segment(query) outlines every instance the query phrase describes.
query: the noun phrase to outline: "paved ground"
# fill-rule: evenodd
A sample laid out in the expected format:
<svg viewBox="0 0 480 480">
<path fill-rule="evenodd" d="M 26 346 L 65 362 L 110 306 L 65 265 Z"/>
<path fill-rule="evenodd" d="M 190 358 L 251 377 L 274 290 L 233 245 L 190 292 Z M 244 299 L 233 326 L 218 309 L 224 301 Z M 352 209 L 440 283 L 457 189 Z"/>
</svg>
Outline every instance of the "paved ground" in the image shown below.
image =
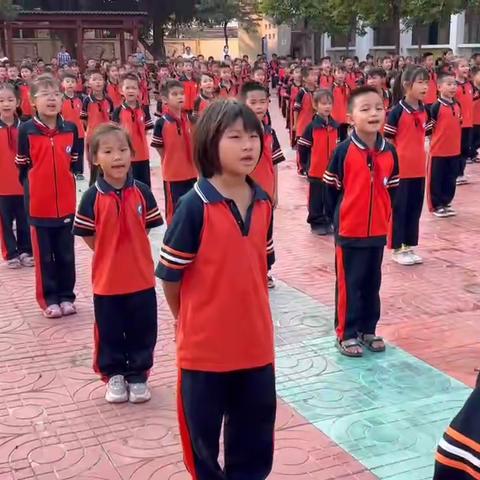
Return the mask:
<svg viewBox="0 0 480 480">
<path fill-rule="evenodd" d="M 382 479 L 405 480 L 431 480 L 434 448 L 444 426 L 464 401 L 475 378 L 473 370 L 478 365 L 480 324 L 479 236 L 480 226 L 477 199 L 480 195 L 480 165 L 470 167 L 473 183 L 460 188 L 455 204 L 460 214 L 454 219 L 438 220 L 424 212 L 420 252 L 426 260 L 424 266 L 400 267 L 392 263 L 387 254 L 384 266 L 382 333 L 390 343 L 387 353 L 358 360 L 340 357 L 333 347 L 332 318 L 334 270 L 332 240 L 312 236 L 305 223 L 306 182 L 296 176 L 292 152 L 285 147 L 289 159 L 280 171 L 281 198 L 277 213 L 275 236 L 278 262 L 273 270 L 280 284 L 271 295 L 277 334 L 277 360 L 279 407 L 276 441 L 276 456 L 272 480 Z M 159 334 L 155 366 L 151 379 L 154 397 L 149 405 L 107 405 L 103 399 L 104 387 L 91 370 L 93 320 L 90 283 L 90 252 L 77 241 L 78 315 L 64 320 L 46 320 L 40 315 L 34 300 L 33 271 L 10 271 L 0 264 L 0 480 L 38 479 L 183 480 L 190 478 L 183 469 L 174 404 L 176 376 L 171 321 L 162 296 L 159 292 Z M 284 146 L 287 142 L 277 110 L 273 107 L 274 123 Z M 154 175 L 154 194 L 163 202 L 158 171 Z M 154 252 L 158 252 L 162 231 L 153 234 Z"/>
</svg>

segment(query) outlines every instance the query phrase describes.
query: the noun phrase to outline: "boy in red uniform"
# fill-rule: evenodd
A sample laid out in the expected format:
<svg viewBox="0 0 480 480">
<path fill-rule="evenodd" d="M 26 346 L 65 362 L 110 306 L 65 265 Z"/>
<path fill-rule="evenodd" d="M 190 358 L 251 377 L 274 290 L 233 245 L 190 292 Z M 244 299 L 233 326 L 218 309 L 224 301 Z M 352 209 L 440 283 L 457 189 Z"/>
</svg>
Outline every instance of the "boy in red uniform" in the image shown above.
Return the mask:
<svg viewBox="0 0 480 480">
<path fill-rule="evenodd" d="M 156 273 L 162 280 L 165 296 L 175 321 L 178 373 L 178 415 L 186 468 L 195 480 L 232 479 L 265 480 L 272 469 L 276 402 L 275 387 L 273 329 L 266 278 L 268 266 L 274 262 L 272 234 L 272 205 L 266 193 L 248 178 L 260 158 L 263 132 L 260 123 L 253 112 L 243 104 L 228 100 L 219 100 L 210 106 L 196 126 L 196 161 L 202 176 L 191 191 L 182 198 L 171 225 L 166 232 Z M 218 464 L 219 441 L 224 418 L 225 451 L 223 468 Z"/>
<path fill-rule="evenodd" d="M 302 78 L 304 85 L 299 91 L 295 100 L 294 109 L 294 128 L 297 139 L 302 136 L 307 126 L 311 122 L 314 115 L 313 102 L 313 94 L 316 88 L 316 76 L 314 68 L 302 68 Z M 297 168 L 300 175 L 306 176 L 307 165 L 302 164 L 301 159 L 297 152 Z"/>
<path fill-rule="evenodd" d="M 334 83 L 332 84 L 333 106 L 332 117 L 339 125 L 338 130 L 339 140 L 342 141 L 347 138 L 349 126 L 347 122 L 347 108 L 348 100 L 351 90 L 348 84 L 345 82 L 346 70 L 343 65 L 338 65 L 334 67 Z"/>
<path fill-rule="evenodd" d="M 429 52 L 425 52 L 422 56 L 423 64 L 424 68 L 428 71 L 429 75 L 429 80 L 427 93 L 425 97 L 425 105 L 428 107 L 436 102 L 437 98 L 437 75 L 434 69 L 434 58 L 433 53 Z"/>
<path fill-rule="evenodd" d="M 62 104 L 62 95 L 58 82 L 49 75 L 42 75 L 31 84 L 31 95 L 37 114 L 34 118 L 20 125 L 18 137 L 18 151 L 16 162 L 20 170 L 20 178 L 25 189 L 35 262 L 36 290 L 37 300 L 46 318 L 55 318 L 76 313 L 74 288 L 75 282 L 75 268 L 74 243 L 71 227 L 75 211 L 76 199 L 75 181 L 72 171 L 72 162 L 77 159 L 79 143 L 77 129 L 74 124 L 66 121 L 59 115 Z"/>
<path fill-rule="evenodd" d="M 84 145 L 85 131 L 83 123 L 80 118 L 82 110 L 83 102 L 80 96 L 75 92 L 76 84 L 76 75 L 72 72 L 67 71 L 62 74 L 62 81 L 61 85 L 64 93 L 61 114 L 64 119 L 75 124 L 77 128 L 79 141 L 78 148 L 78 159 L 74 162 L 72 170 L 78 180 L 84 180 Z"/>
<path fill-rule="evenodd" d="M 435 216 L 442 218 L 456 215 L 455 211 L 451 206 L 455 193 L 457 176 L 461 151 L 461 134 L 462 122 L 460 105 L 455 100 L 457 89 L 455 78 L 452 73 L 439 73 L 438 78 L 438 90 L 440 95 L 438 99 L 431 107 L 430 111 L 433 131 L 431 140 L 428 191 L 429 208 Z"/>
<path fill-rule="evenodd" d="M 227 64 L 221 64 L 220 71 L 220 77 L 221 79 L 219 87 L 218 98 L 225 98 L 234 97 L 239 93 L 235 85 L 232 81 L 231 67 Z"/>
<path fill-rule="evenodd" d="M 361 83 L 363 79 L 363 76 L 361 72 L 355 69 L 354 60 L 350 57 L 344 57 L 344 64 L 346 71 L 346 76 L 345 81 L 350 88 L 352 90 L 358 87 Z"/>
<path fill-rule="evenodd" d="M 123 101 L 122 93 L 120 88 L 118 67 L 113 64 L 108 66 L 106 72 L 107 76 L 106 89 L 106 94 L 112 101 L 114 109 L 122 105 Z"/>
<path fill-rule="evenodd" d="M 200 116 L 205 109 L 210 105 L 214 98 L 215 87 L 214 83 L 214 79 L 212 75 L 208 73 L 202 73 L 200 77 L 199 84 L 199 94 L 197 98 L 194 103 L 194 106 L 192 114 L 192 121 L 197 121 Z"/>
<path fill-rule="evenodd" d="M 20 103 L 19 105 L 21 113 L 21 117 L 22 121 L 25 121 L 32 117 L 33 113 L 33 110 L 30 97 L 30 83 L 32 80 L 33 70 L 30 65 L 22 65 L 20 70 L 21 78 L 21 82 L 18 83 L 18 87 L 20 99 Z"/>
<path fill-rule="evenodd" d="M 194 103 L 197 96 L 198 85 L 196 81 L 193 76 L 193 63 L 189 60 L 185 60 L 183 63 L 183 72 L 179 79 L 179 81 L 183 84 L 185 95 L 185 99 L 184 110 L 187 114 L 191 114 L 193 110 Z"/>
<path fill-rule="evenodd" d="M 121 90 L 122 94 L 125 100 L 121 106 L 114 110 L 112 116 L 112 120 L 123 126 L 130 135 L 133 147 L 135 153 L 131 163 L 133 178 L 142 182 L 150 187 L 151 183 L 150 170 L 149 150 L 146 135 L 146 131 L 153 128 L 153 122 L 148 111 L 148 115 L 139 101 L 140 95 L 140 88 L 139 79 L 137 75 L 133 73 L 128 73 L 120 80 Z"/>
<path fill-rule="evenodd" d="M 295 112 L 294 107 L 296 98 L 299 92 L 302 87 L 302 68 L 299 66 L 295 66 L 292 70 L 292 77 L 287 87 L 287 96 L 288 108 L 287 127 L 290 132 L 290 139 L 292 148 L 294 147 L 297 139 L 295 129 L 294 122 L 294 118 Z"/>
<path fill-rule="evenodd" d="M 334 223 L 336 251 L 336 306 L 335 323 L 337 338 L 337 347 L 342 354 L 351 357 L 359 357 L 363 355 L 362 345 L 373 352 L 385 351 L 385 344 L 382 338 L 376 335 L 376 327 L 380 317 L 380 302 L 381 268 L 391 212 L 391 196 L 394 188 L 398 186 L 398 160 L 394 146 L 385 141 L 380 132 L 385 116 L 382 98 L 374 87 L 361 87 L 352 92 L 349 101 L 349 114 L 354 130 L 351 136 L 337 147 L 323 178 L 327 186 L 327 208 Z"/>
<path fill-rule="evenodd" d="M 472 141 L 473 119 L 473 86 L 469 79 L 469 65 L 466 58 L 458 58 L 454 64 L 454 68 L 457 85 L 457 89 L 456 100 L 460 105 L 462 112 L 462 135 L 461 146 L 462 144 L 460 166 L 457 181 L 457 185 L 462 185 L 468 183 L 468 178 L 465 174 L 465 170 L 466 164 L 472 162 Z"/>
<path fill-rule="evenodd" d="M 163 104 L 161 98 L 161 91 L 166 82 L 169 77 L 169 66 L 165 63 L 161 63 L 158 68 L 157 77 L 154 94 L 155 94 L 157 102 L 156 105 L 156 110 L 154 114 L 157 117 L 161 117 L 163 114 Z"/>
<path fill-rule="evenodd" d="M 165 216 L 168 224 L 170 224 L 179 199 L 191 189 L 197 178 L 197 171 L 193 161 L 193 151 L 191 125 L 189 118 L 182 110 L 184 103 L 184 89 L 180 82 L 173 80 L 168 80 L 165 85 L 162 92 L 162 97 L 167 109 L 165 114 L 156 121 L 153 134 L 151 146 L 156 148 L 161 158 L 165 200 Z"/>
<path fill-rule="evenodd" d="M 473 152 L 472 151 L 474 163 L 479 161 L 479 155 L 478 151 L 480 148 L 480 67 L 475 66 L 472 68 L 471 75 L 472 81 L 474 88 L 474 97 L 473 120 L 473 131 L 472 138 Z"/>
<path fill-rule="evenodd" d="M 92 162 L 89 153 L 89 139 L 96 127 L 103 123 L 109 122 L 114 108 L 112 100 L 104 94 L 105 81 L 101 72 L 97 70 L 87 72 L 88 86 L 90 90 L 90 94 L 84 98 L 80 117 L 84 122 L 86 130 L 85 149 L 90 168 L 90 177 L 89 186 L 93 185 L 96 180 L 97 167 Z"/>
<path fill-rule="evenodd" d="M 129 402 L 140 403 L 150 400 L 151 394 L 147 382 L 149 371 L 153 364 L 153 353 L 157 336 L 157 306 L 155 288 L 154 266 L 148 235 L 150 229 L 161 225 L 163 221 L 152 193 L 146 185 L 133 179 L 130 169 L 130 163 L 134 155 L 133 144 L 124 129 L 114 124 L 104 124 L 97 129 L 91 140 L 92 160 L 101 167 L 102 175 L 83 195 L 74 222 L 73 233 L 82 237 L 94 252 L 92 266 L 95 320 L 95 342 L 94 369 L 107 384 L 105 399 L 111 403 Z"/>
<path fill-rule="evenodd" d="M 330 89 L 332 86 L 334 81 L 334 77 L 332 74 L 332 65 L 330 57 L 323 57 L 320 62 L 320 74 L 318 80 L 319 87 L 323 89 Z"/>
<path fill-rule="evenodd" d="M 307 221 L 310 225 L 312 233 L 319 235 L 325 235 L 333 232 L 332 218 L 328 216 L 325 203 L 326 186 L 322 179 L 338 140 L 338 124 L 331 116 L 334 101 L 332 93 L 328 90 L 320 90 L 314 93 L 314 106 L 316 114 L 311 122 L 306 128 L 303 135 L 298 141 L 298 147 L 299 153 L 302 158 L 302 164 L 308 165 L 309 194 L 308 199 L 308 216 Z"/>
<path fill-rule="evenodd" d="M 378 93 L 382 95 L 385 110 L 388 112 L 392 105 L 392 96 L 390 90 L 385 88 L 386 74 L 385 70 L 382 68 L 371 68 L 366 74 L 366 84 L 377 89 Z"/>
<path fill-rule="evenodd" d="M 15 159 L 17 152 L 18 129 L 20 122 L 16 115 L 16 110 L 18 102 L 15 92 L 14 87 L 7 83 L 1 83 L 0 88 L 0 148 L 2 153 L 0 160 L 0 242 L 2 257 L 7 263 L 8 268 L 15 269 L 24 266 L 33 266 L 32 248 L 28 223 L 25 207 L 24 191 L 18 177 L 18 170 L 15 164 Z M 15 222 L 15 232 L 13 227 Z"/>
</svg>

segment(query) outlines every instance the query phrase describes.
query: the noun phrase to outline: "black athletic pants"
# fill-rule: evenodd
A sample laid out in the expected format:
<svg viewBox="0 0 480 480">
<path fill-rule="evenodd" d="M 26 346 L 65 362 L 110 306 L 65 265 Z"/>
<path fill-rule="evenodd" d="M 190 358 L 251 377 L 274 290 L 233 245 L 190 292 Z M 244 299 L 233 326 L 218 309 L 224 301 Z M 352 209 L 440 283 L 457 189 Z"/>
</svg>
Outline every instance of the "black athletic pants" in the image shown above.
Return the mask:
<svg viewBox="0 0 480 480">
<path fill-rule="evenodd" d="M 157 302 L 155 288 L 123 295 L 94 295 L 95 333 L 94 369 L 106 382 L 111 376 L 122 375 L 131 383 L 145 383 L 153 363 L 153 356 L 157 338 Z"/>
<path fill-rule="evenodd" d="M 336 301 L 335 326 L 337 337 L 341 341 L 357 338 L 359 333 L 368 334 L 375 334 L 377 324 L 380 318 L 380 304 L 381 268 L 383 257 L 384 247 L 348 247 L 336 246 Z"/>
<path fill-rule="evenodd" d="M 276 414 L 276 400 L 274 367 L 270 364 L 264 367 L 223 373 L 186 370 L 179 370 L 178 394 L 177 399 L 180 430 L 185 462 L 187 469 L 195 480 L 265 480 L 271 471 L 274 451 L 274 426 Z M 225 466 L 223 471 L 218 462 L 220 437 L 222 422 L 224 422 L 224 452 Z"/>
<path fill-rule="evenodd" d="M 338 129 L 339 141 L 341 142 L 345 140 L 348 136 L 348 134 L 349 124 L 343 123 L 341 124 L 340 124 Z"/>
<path fill-rule="evenodd" d="M 460 159 L 457 155 L 453 157 L 432 157 L 431 160 L 430 183 L 430 201 L 432 209 L 434 210 L 440 207 L 445 207 L 451 204 L 455 195 L 456 187 L 456 181 Z"/>
<path fill-rule="evenodd" d="M 324 182 L 319 179 L 313 178 L 309 178 L 309 187 L 308 210 L 308 214 L 307 221 L 313 229 L 316 226 L 327 226 L 331 224 L 331 220 L 326 213 L 325 196 L 327 187 Z"/>
<path fill-rule="evenodd" d="M 197 179 L 193 178 L 188 180 L 182 181 L 163 181 L 164 188 L 165 206 L 165 215 L 167 224 L 170 224 L 178 202 L 181 196 L 182 196 L 189 192 L 194 185 Z"/>
<path fill-rule="evenodd" d="M 418 245 L 419 229 L 419 223 L 423 205 L 425 186 L 425 178 L 401 178 L 394 198 L 392 218 L 392 229 L 389 244 L 390 248 L 399 249 L 403 245 L 411 247 Z"/>
<path fill-rule="evenodd" d="M 33 253 L 35 261 L 36 295 L 37 301 L 42 309 L 54 304 L 59 304 L 65 301 L 74 302 L 75 298 L 74 290 L 75 282 L 75 269 L 74 238 L 71 231 L 71 223 L 55 227 L 31 226 Z"/>
<path fill-rule="evenodd" d="M 72 171 L 75 175 L 82 174 L 83 176 L 84 170 L 84 139 L 80 139 L 79 144 L 78 158 L 72 165 Z"/>
<path fill-rule="evenodd" d="M 133 176 L 133 178 L 145 184 L 150 187 L 151 185 L 150 164 L 150 160 L 143 160 L 141 161 L 136 161 L 131 163 L 131 167 Z"/>
<path fill-rule="evenodd" d="M 480 147 L 480 125 L 474 125 L 473 127 L 472 140 L 472 158 L 476 158 L 477 156 L 477 151 Z"/>
<path fill-rule="evenodd" d="M 472 156 L 475 156 L 472 151 L 472 145 L 473 127 L 462 127 L 461 146 L 461 157 L 459 169 L 458 176 L 463 176 L 465 173 L 466 162 L 467 158 L 472 158 Z"/>
<path fill-rule="evenodd" d="M 3 260 L 9 260 L 17 257 L 23 253 L 32 254 L 32 249 L 30 233 L 24 202 L 24 197 L 21 195 L 14 195 L 10 196 L 0 196 L 0 241 Z M 16 226 L 16 236 L 13 227 L 14 221 Z"/>
</svg>

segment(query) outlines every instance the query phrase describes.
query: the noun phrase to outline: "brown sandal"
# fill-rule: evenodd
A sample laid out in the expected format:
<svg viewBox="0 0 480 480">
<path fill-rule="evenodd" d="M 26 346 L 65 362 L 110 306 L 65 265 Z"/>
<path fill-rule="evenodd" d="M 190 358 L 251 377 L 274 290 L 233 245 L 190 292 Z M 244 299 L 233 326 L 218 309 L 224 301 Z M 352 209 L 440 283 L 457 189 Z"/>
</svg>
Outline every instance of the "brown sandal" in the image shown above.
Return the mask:
<svg viewBox="0 0 480 480">
<path fill-rule="evenodd" d="M 359 334 L 359 342 L 363 345 L 369 350 L 375 353 L 384 352 L 386 348 L 384 340 L 382 337 L 371 334 Z M 378 346 L 374 346 L 374 343 L 377 343 Z"/>
<path fill-rule="evenodd" d="M 337 348 L 342 355 L 349 357 L 363 357 L 363 351 L 361 347 L 360 343 L 358 339 L 353 338 L 348 340 L 341 341 L 340 339 L 337 339 L 336 344 Z M 361 350 L 359 352 L 355 352 L 351 351 L 352 347 L 357 347 Z"/>
</svg>

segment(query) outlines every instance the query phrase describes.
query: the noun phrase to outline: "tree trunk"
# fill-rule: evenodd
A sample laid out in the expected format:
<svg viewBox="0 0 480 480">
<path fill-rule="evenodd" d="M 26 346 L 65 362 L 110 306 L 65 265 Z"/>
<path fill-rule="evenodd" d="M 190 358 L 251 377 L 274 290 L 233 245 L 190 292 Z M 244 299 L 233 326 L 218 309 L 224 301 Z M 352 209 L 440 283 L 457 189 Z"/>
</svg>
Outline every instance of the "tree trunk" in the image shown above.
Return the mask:
<svg viewBox="0 0 480 480">
<path fill-rule="evenodd" d="M 224 22 L 223 24 L 223 28 L 225 43 L 225 44 L 228 48 L 228 32 L 227 28 L 228 26 L 228 22 Z"/>
<path fill-rule="evenodd" d="M 401 19 L 400 10 L 400 0 L 394 0 L 392 4 L 392 16 L 393 28 L 395 43 L 395 52 L 398 56 L 400 53 L 400 42 L 401 36 L 400 23 Z"/>
<path fill-rule="evenodd" d="M 6 47 L 6 35 L 5 24 L 4 22 L 0 32 L 0 51 L 2 52 L 2 56 L 7 56 Z"/>
<path fill-rule="evenodd" d="M 166 55 L 164 39 L 165 29 L 163 24 L 157 24 L 153 23 L 153 42 L 149 50 L 153 57 L 156 58 L 160 57 L 161 58 L 165 58 Z"/>
</svg>

